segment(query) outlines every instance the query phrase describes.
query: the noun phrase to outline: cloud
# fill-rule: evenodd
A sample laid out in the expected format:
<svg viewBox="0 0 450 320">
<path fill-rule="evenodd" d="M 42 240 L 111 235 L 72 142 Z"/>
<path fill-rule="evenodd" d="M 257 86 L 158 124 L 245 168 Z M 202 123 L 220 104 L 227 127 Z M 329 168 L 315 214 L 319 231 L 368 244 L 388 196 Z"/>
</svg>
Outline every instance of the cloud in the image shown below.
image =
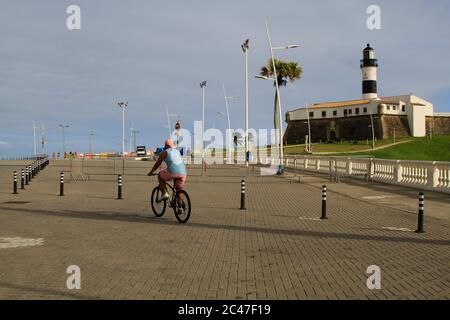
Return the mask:
<svg viewBox="0 0 450 320">
<path fill-rule="evenodd" d="M 446 0 L 435 0 L 432 5 L 424 0 L 376 1 L 381 8 L 382 30 L 370 31 L 366 28 L 366 9 L 373 1 L 315 1 L 282 0 L 277 2 L 277 10 L 273 11 L 272 2 L 234 0 L 218 2 L 203 0 L 181 1 L 76 1 L 81 9 L 81 30 L 68 31 L 65 24 L 68 1 L 48 1 L 31 2 L 19 0 L 2 7 L 0 14 L 0 73 L 0 134 L 10 139 L 14 135 L 14 148 L 32 148 L 32 121 L 45 124 L 49 152 L 61 150 L 61 132 L 57 124 L 66 123 L 71 125 L 67 133 L 67 143 L 73 150 L 86 151 L 88 147 L 88 132 L 94 132 L 94 147 L 119 151 L 121 144 L 121 114 L 116 104 L 120 99 L 130 101 L 126 116 L 127 137 L 132 120 L 139 131 L 138 144 L 160 145 L 166 136 L 164 105 L 168 105 L 171 113 L 180 114 L 183 126 L 191 130 L 193 121 L 201 119 L 201 93 L 198 82 L 208 80 L 206 92 L 206 128 L 214 124 L 225 129 L 226 122 L 215 113 L 225 109 L 222 91 L 223 81 L 229 94 L 244 96 L 242 41 L 250 37 L 249 65 L 250 79 L 249 87 L 250 127 L 270 128 L 272 124 L 273 88 L 270 83 L 253 78 L 267 61 L 268 51 L 263 19 L 267 16 L 274 46 L 300 42 L 299 49 L 276 51 L 277 58 L 301 62 L 304 72 L 302 79 L 281 89 L 283 112 L 304 103 L 359 98 L 361 89 L 359 62 L 361 51 L 368 41 L 372 44 L 379 60 L 379 90 L 381 95 L 392 95 L 412 92 L 436 104 L 436 110 L 450 112 L 447 98 L 450 94 L 450 42 L 441 40 L 450 38 L 450 3 Z M 229 102 L 232 127 L 243 127 L 243 99 Z"/>
</svg>

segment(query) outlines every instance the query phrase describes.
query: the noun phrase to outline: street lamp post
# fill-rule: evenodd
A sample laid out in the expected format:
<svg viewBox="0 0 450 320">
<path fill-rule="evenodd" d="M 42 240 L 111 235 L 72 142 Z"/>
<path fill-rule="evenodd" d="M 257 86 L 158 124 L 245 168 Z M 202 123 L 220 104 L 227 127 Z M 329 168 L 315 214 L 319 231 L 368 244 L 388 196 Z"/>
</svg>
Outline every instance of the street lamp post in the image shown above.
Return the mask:
<svg viewBox="0 0 450 320">
<path fill-rule="evenodd" d="M 204 81 L 200 83 L 200 86 L 202 90 L 202 130 L 201 135 L 202 147 L 201 151 L 202 157 L 202 164 L 203 166 L 204 158 L 204 131 L 205 113 L 205 90 L 207 82 L 208 81 Z"/>
<path fill-rule="evenodd" d="M 227 96 L 226 93 L 225 89 L 225 85 L 223 83 L 223 91 L 226 109 L 227 120 L 228 124 L 228 133 L 227 137 L 229 149 L 228 150 L 228 159 L 231 159 L 231 124 L 229 111 L 228 102 L 229 99 L 236 99 L 240 97 L 236 96 Z"/>
<path fill-rule="evenodd" d="M 69 126 L 69 125 L 58 124 L 60 125 L 58 126 L 62 128 L 63 145 L 63 153 L 64 159 L 66 154 L 66 150 L 65 133 L 65 129 L 70 127 Z"/>
<path fill-rule="evenodd" d="M 281 105 L 281 101 L 279 89 L 278 84 L 278 80 L 273 50 L 297 48 L 299 45 L 291 45 L 279 47 L 273 47 L 272 44 L 268 27 L 267 20 L 265 18 L 265 24 L 268 41 L 272 63 L 274 77 L 276 89 L 277 96 L 277 100 L 279 115 L 279 133 L 280 153 L 279 151 L 280 157 L 280 169 L 282 168 L 284 155 L 283 152 L 283 139 L 282 135 L 283 129 L 282 116 Z"/>
<path fill-rule="evenodd" d="M 242 49 L 244 53 L 245 59 L 245 138 L 244 136 L 245 144 L 245 159 L 246 165 L 248 168 L 248 162 L 249 158 L 248 151 L 249 153 L 248 132 L 248 55 L 249 43 L 249 39 L 246 39 L 244 43 L 241 46 Z"/>
<path fill-rule="evenodd" d="M 129 102 L 118 102 L 118 105 L 121 109 L 122 107 L 122 157 L 124 157 L 125 151 L 125 108 L 127 107 L 128 103 Z"/>
</svg>

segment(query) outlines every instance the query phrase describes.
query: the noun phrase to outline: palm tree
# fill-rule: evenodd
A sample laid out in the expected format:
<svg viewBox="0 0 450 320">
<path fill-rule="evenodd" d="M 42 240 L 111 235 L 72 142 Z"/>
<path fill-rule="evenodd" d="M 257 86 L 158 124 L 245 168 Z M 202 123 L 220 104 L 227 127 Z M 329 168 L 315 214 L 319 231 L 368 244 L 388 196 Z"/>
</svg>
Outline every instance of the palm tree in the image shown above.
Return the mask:
<svg viewBox="0 0 450 320">
<path fill-rule="evenodd" d="M 279 60 L 275 59 L 275 64 L 277 75 L 277 79 L 279 88 L 287 85 L 288 81 L 293 82 L 300 79 L 303 71 L 301 66 L 296 62 L 286 62 Z M 261 68 L 260 75 L 266 77 L 274 77 L 273 66 L 272 61 L 273 60 L 269 59 L 267 65 Z M 274 129 L 278 129 L 278 125 L 279 121 L 278 116 L 279 112 L 278 111 L 278 101 L 277 90 L 275 90 L 274 113 Z M 275 81 L 274 84 L 275 87 Z"/>
</svg>

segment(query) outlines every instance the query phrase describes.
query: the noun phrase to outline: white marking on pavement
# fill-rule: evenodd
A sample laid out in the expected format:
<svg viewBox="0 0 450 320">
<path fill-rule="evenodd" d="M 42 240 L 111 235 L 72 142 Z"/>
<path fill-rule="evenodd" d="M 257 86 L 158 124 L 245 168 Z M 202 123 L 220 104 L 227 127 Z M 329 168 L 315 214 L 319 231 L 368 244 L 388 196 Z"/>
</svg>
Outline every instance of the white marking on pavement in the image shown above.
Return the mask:
<svg viewBox="0 0 450 320">
<path fill-rule="evenodd" d="M 266 168 L 262 167 L 260 169 L 260 175 L 263 176 L 272 175 L 276 175 L 278 168 L 279 167 L 270 167 Z"/>
<path fill-rule="evenodd" d="M 406 228 L 392 227 L 382 227 L 382 229 L 393 231 L 401 231 L 408 232 L 412 232 L 414 231 Z"/>
<path fill-rule="evenodd" d="M 15 237 L 13 238 L 0 238 L 0 249 L 13 248 L 21 247 L 34 246 L 39 246 L 44 244 L 44 238 L 40 238 L 36 239 L 28 238 Z"/>
<path fill-rule="evenodd" d="M 318 221 L 321 219 L 317 218 L 305 217 L 299 217 L 299 219 L 304 220 L 309 220 Z"/>
<path fill-rule="evenodd" d="M 392 197 L 393 196 L 387 195 L 382 195 L 378 196 L 366 196 L 362 197 L 362 199 L 371 200 L 377 200 L 384 199 Z"/>
</svg>

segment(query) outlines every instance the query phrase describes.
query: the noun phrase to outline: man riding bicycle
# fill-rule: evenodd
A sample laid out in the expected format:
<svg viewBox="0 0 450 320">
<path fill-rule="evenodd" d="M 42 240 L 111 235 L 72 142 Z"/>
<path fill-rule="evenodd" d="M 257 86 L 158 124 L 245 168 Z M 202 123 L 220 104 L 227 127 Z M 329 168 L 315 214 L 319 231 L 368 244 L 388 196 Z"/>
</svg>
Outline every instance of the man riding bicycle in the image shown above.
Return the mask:
<svg viewBox="0 0 450 320">
<path fill-rule="evenodd" d="M 163 161 L 166 163 L 167 169 L 159 171 L 158 177 L 159 185 L 160 189 L 163 193 L 161 200 L 169 200 L 169 194 L 167 193 L 166 182 L 173 180 L 175 181 L 175 189 L 178 190 L 182 189 L 186 180 L 187 174 L 185 166 L 181 155 L 179 151 L 175 148 L 172 139 L 166 139 L 165 144 L 164 151 L 161 152 L 158 159 L 151 170 L 148 174 L 150 176 L 159 168 Z"/>
</svg>

